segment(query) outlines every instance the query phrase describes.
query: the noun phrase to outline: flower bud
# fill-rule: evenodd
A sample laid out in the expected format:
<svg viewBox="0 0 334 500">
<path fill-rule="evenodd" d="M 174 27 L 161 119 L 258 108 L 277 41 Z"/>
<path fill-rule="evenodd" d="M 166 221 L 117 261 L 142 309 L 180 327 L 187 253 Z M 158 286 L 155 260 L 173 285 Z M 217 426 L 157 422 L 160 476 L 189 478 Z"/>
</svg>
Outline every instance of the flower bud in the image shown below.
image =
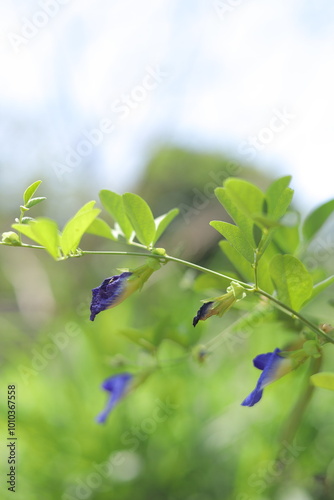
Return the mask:
<svg viewBox="0 0 334 500">
<path fill-rule="evenodd" d="M 2 242 L 8 244 L 15 245 L 19 245 L 21 244 L 20 241 L 18 234 L 12 231 L 8 231 L 10 232 L 6 232 L 2 233 Z"/>
<path fill-rule="evenodd" d="M 231 282 L 231 285 L 227 289 L 225 294 L 221 296 L 205 301 L 197 313 L 193 320 L 193 326 L 196 326 L 199 320 L 205 320 L 211 316 L 216 315 L 221 316 L 229 309 L 238 301 L 244 298 L 246 295 L 245 289 L 237 282 Z"/>
</svg>

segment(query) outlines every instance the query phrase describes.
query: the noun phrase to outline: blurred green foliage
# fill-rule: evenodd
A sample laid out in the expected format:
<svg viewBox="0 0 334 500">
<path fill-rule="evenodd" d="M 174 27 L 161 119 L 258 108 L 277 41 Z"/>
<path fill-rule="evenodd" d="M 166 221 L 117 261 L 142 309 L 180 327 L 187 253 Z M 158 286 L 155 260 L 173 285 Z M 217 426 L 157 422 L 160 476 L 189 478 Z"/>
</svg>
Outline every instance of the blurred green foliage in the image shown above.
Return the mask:
<svg viewBox="0 0 334 500">
<path fill-rule="evenodd" d="M 257 354 L 270 351 L 294 339 L 300 330 L 292 320 L 271 309 L 265 316 L 253 298 L 246 299 L 222 318 L 214 317 L 193 329 L 192 320 L 208 285 L 197 280 L 195 274 L 170 263 L 155 273 L 140 294 L 134 295 L 118 306 L 98 316 L 94 324 L 89 321 L 90 290 L 121 267 L 139 266 L 142 259 L 92 255 L 57 263 L 38 250 L 2 247 L 1 251 L 0 284 L 2 297 L 0 315 L 2 333 L 0 419 L 3 439 L 0 448 L 0 477 L 4 480 L 8 471 L 6 442 L 7 416 L 6 385 L 15 384 L 17 393 L 17 483 L 16 500 L 132 499 L 191 500 L 259 500 L 330 499 L 334 485 L 334 426 L 330 414 L 334 393 L 320 389 L 316 390 L 292 445 L 287 443 L 280 448 L 278 438 L 302 387 L 307 383 L 305 366 L 283 378 L 266 390 L 262 401 L 253 408 L 240 407 L 240 403 L 255 385 L 258 374 L 251 361 Z M 106 394 L 99 388 L 102 381 L 111 374 L 132 366 L 137 370 L 151 365 L 144 344 L 128 341 L 135 337 L 143 339 L 164 338 L 158 354 L 162 369 L 149 376 L 145 382 L 117 405 L 104 426 L 96 425 L 94 418 L 106 404 Z M 161 198 L 156 183 L 168 192 L 168 182 L 178 185 L 180 177 L 162 167 L 160 173 L 154 175 L 150 169 L 139 191 L 145 198 L 144 183 L 151 197 Z M 329 322 L 333 314 L 330 287 L 306 308 L 306 312 L 318 323 Z M 204 343 L 224 330 L 220 343 L 213 343 L 213 348 L 203 363 L 186 354 L 185 348 Z M 203 159 L 195 155 L 198 165 L 185 153 L 173 151 L 173 156 L 182 166 L 189 165 L 185 179 L 194 182 Z M 212 253 L 208 246 L 205 251 L 207 262 L 224 270 L 229 265 L 220 251 Z M 91 235 L 84 235 L 84 248 L 101 247 L 101 241 Z M 200 231 L 195 218 L 183 226 L 185 240 L 190 230 Z M 331 370 L 330 346 L 326 346 L 323 369 Z M 181 202 L 161 200 L 161 214 Z M 211 168 L 203 171 L 200 183 L 210 180 Z M 2 498 L 12 498 L 13 494 L 1 484 Z M 319 267 L 331 267 L 331 254 Z M 247 311 L 252 311 L 251 319 L 240 323 Z M 114 243 L 103 242 L 104 248 L 113 248 Z M 281 469 L 276 461 L 278 452 L 283 465 Z"/>
</svg>

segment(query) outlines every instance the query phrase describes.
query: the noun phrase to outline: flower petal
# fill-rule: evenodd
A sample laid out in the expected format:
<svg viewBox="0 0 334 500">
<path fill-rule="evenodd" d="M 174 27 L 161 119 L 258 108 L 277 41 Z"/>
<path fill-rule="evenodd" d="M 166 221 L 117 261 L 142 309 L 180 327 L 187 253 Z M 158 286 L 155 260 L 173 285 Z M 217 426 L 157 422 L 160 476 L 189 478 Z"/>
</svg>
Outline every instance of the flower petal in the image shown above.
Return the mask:
<svg viewBox="0 0 334 500">
<path fill-rule="evenodd" d="M 122 274 L 111 277 L 104 280 L 100 286 L 93 289 L 92 292 L 92 299 L 90 308 L 91 312 L 90 320 L 94 321 L 96 315 L 105 309 L 113 307 L 119 303 L 122 299 L 123 292 L 125 291 L 127 283 L 127 279 L 133 274 L 130 272 L 123 272 Z"/>
<path fill-rule="evenodd" d="M 263 391 L 262 389 L 258 389 L 258 387 L 256 387 L 244 400 L 241 404 L 241 405 L 250 407 L 259 402 L 262 397 Z"/>
<path fill-rule="evenodd" d="M 252 406 L 258 402 L 259 402 L 262 397 L 264 387 L 278 379 L 282 375 L 279 373 L 281 364 L 285 362 L 285 358 L 281 357 L 278 353 L 282 351 L 277 347 L 273 352 L 259 355 L 253 360 L 254 366 L 259 369 L 263 370 L 259 378 L 255 388 L 244 400 L 240 405 L 247 406 Z"/>
<path fill-rule="evenodd" d="M 253 363 L 255 367 L 261 370 L 263 370 L 270 360 L 272 356 L 273 352 L 269 352 L 271 353 L 261 354 L 257 356 L 253 359 Z"/>
<path fill-rule="evenodd" d="M 109 398 L 105 409 L 95 418 L 98 423 L 104 423 L 106 420 L 109 414 L 118 402 L 124 395 L 128 388 L 128 386 L 131 381 L 133 377 L 130 373 L 124 373 L 109 377 L 103 382 L 101 386 L 103 389 L 110 393 L 110 397 Z"/>
<path fill-rule="evenodd" d="M 193 326 L 195 327 L 197 324 L 199 320 L 203 320 L 207 319 L 207 314 L 211 308 L 213 303 L 215 303 L 213 301 L 209 301 L 209 302 L 204 303 L 197 312 L 196 316 L 193 319 Z"/>
</svg>

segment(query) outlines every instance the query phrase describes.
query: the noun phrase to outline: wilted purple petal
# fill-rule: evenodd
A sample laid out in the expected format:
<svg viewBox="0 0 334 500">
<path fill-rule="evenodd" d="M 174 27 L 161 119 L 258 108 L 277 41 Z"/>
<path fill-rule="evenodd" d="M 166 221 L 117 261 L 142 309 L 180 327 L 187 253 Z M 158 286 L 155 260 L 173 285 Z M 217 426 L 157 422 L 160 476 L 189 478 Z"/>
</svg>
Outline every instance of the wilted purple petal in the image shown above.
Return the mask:
<svg viewBox="0 0 334 500">
<path fill-rule="evenodd" d="M 213 301 L 209 301 L 209 302 L 204 303 L 197 312 L 196 316 L 193 319 L 193 326 L 195 327 L 197 324 L 199 320 L 205 320 L 207 314 L 211 308 L 213 303 L 215 303 Z"/>
</svg>

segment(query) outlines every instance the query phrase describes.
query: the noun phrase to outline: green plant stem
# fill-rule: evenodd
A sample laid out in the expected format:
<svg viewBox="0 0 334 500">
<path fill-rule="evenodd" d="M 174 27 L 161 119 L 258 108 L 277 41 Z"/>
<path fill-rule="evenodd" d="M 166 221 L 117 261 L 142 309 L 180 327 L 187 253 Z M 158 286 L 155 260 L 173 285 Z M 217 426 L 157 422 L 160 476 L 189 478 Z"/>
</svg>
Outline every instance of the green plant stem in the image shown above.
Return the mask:
<svg viewBox="0 0 334 500">
<path fill-rule="evenodd" d="M 254 261 L 254 274 L 255 284 L 255 288 L 258 288 L 258 249 L 255 250 Z"/>
<path fill-rule="evenodd" d="M 281 432 L 280 441 L 283 449 L 287 447 L 285 446 L 292 443 L 301 421 L 307 406 L 309 403 L 314 391 L 315 387 L 311 384 L 309 380 L 310 376 L 319 371 L 321 366 L 322 361 L 322 357 L 317 358 L 311 358 L 311 361 L 309 369 L 306 375 L 306 379 L 304 383 L 305 384 L 303 390 L 291 412 L 285 423 Z M 281 455 L 278 453 L 278 457 Z"/>
<path fill-rule="evenodd" d="M 270 300 L 276 304 L 279 308 L 292 317 L 296 317 L 309 328 L 328 342 L 334 343 L 334 340 L 330 337 L 324 332 L 315 325 L 300 314 L 268 293 L 260 289 L 254 289 L 254 293 L 256 293 L 268 298 Z"/>
<path fill-rule="evenodd" d="M 162 255 L 151 253 L 147 251 L 143 252 L 115 251 L 107 251 L 99 250 L 95 251 L 87 250 L 80 250 L 79 253 L 68 257 L 77 257 L 85 255 L 110 255 L 148 257 L 152 257 L 165 262 L 171 261 L 188 267 L 200 272 L 213 275 L 220 278 L 224 278 L 238 283 L 244 287 L 249 292 L 256 293 L 267 298 L 287 314 L 298 319 L 319 336 L 323 338 L 327 342 L 334 343 L 334 339 L 330 337 L 303 316 L 265 291 L 254 286 L 254 285 L 237 280 L 218 272 L 178 258 L 166 254 Z M 24 248 L 44 249 L 43 246 L 38 245 L 22 244 L 17 246 L 26 247 Z M 1 245 L 13 246 L 11 244 L 0 242 Z M 144 249 L 145 247 L 139 244 L 133 245 Z"/>
<path fill-rule="evenodd" d="M 0 245 L 15 247 L 20 247 L 29 248 L 45 250 L 45 247 L 38 245 L 29 244 L 21 243 L 17 245 L 13 245 L 12 243 L 0 242 Z"/>
<path fill-rule="evenodd" d="M 166 254 L 164 255 L 159 255 L 151 253 L 135 252 L 104 251 L 81 251 L 82 255 L 89 254 L 120 255 L 134 255 L 144 257 L 151 257 L 156 258 L 162 260 L 174 262 L 181 264 L 196 270 L 202 272 L 216 276 L 220 278 L 224 278 L 238 283 L 249 290 L 253 290 L 253 285 L 234 279 L 229 276 L 223 274 L 203 267 L 198 265 Z"/>
</svg>

